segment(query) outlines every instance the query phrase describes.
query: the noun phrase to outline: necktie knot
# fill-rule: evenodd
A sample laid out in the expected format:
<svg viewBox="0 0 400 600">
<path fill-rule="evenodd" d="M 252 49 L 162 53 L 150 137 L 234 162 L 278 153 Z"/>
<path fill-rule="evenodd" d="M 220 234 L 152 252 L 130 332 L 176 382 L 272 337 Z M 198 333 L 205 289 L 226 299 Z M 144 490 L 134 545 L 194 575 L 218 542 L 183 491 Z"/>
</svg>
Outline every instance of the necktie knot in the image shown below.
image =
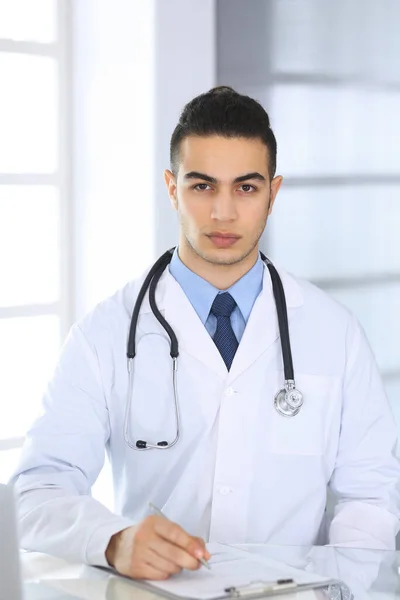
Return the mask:
<svg viewBox="0 0 400 600">
<path fill-rule="evenodd" d="M 233 311 L 236 306 L 236 302 L 232 296 L 227 292 L 221 294 L 217 294 L 215 298 L 211 307 L 211 313 L 218 317 L 230 317 Z"/>
</svg>

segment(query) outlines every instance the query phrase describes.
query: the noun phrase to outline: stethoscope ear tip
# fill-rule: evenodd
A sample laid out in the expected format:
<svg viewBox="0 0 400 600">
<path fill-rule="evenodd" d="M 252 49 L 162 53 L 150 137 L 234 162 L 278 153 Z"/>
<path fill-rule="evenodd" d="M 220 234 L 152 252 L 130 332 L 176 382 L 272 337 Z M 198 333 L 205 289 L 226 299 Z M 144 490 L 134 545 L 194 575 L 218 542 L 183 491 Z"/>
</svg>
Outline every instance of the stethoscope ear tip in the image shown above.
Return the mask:
<svg viewBox="0 0 400 600">
<path fill-rule="evenodd" d="M 136 448 L 141 450 L 149 448 L 148 447 L 147 442 L 143 440 L 137 440 L 136 443 Z M 161 441 L 157 443 L 158 448 L 159 447 L 166 447 L 170 444 L 166 441 Z M 155 446 L 150 446 L 153 447 Z"/>
</svg>

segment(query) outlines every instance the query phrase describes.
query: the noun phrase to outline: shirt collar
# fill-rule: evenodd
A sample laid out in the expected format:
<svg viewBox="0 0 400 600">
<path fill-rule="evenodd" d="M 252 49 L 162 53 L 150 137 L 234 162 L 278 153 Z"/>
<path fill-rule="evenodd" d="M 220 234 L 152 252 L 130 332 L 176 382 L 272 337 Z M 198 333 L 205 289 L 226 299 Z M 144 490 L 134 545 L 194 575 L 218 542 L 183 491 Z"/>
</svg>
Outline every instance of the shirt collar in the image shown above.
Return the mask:
<svg viewBox="0 0 400 600">
<path fill-rule="evenodd" d="M 213 301 L 218 293 L 229 292 L 234 299 L 246 323 L 248 319 L 255 301 L 262 289 L 264 266 L 259 254 L 255 264 L 246 274 L 227 290 L 220 291 L 214 286 L 189 269 L 180 259 L 178 253 L 178 248 L 176 248 L 169 266 L 169 271 L 179 284 L 185 293 L 203 324 L 207 321 Z"/>
</svg>

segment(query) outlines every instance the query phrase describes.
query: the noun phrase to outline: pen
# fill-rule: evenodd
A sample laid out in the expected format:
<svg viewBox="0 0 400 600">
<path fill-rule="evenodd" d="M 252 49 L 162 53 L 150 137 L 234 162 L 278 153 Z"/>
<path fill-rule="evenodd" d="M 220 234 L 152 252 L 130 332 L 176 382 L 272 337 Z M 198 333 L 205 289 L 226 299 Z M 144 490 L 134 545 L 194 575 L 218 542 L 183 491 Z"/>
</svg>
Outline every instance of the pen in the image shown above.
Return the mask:
<svg viewBox="0 0 400 600">
<path fill-rule="evenodd" d="M 154 504 L 150 503 L 149 502 L 149 507 L 152 511 L 158 515 L 167 519 L 166 515 L 157 507 Z M 211 568 L 207 561 L 203 558 L 200 558 L 196 559 L 200 561 L 203 566 L 210 570 L 211 570 Z"/>
</svg>

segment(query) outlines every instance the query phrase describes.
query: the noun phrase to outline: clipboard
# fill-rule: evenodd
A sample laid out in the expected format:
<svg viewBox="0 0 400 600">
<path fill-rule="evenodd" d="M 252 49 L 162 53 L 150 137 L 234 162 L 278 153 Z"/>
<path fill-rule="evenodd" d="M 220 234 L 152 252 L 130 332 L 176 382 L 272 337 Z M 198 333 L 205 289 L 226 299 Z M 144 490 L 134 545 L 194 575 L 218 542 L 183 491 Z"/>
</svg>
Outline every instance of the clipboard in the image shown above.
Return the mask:
<svg viewBox="0 0 400 600">
<path fill-rule="evenodd" d="M 328 589 L 331 585 L 340 583 L 334 579 L 327 579 L 321 582 L 303 583 L 301 584 L 294 581 L 283 583 L 262 581 L 249 583 L 241 586 L 233 586 L 222 591 L 221 595 L 214 596 L 208 600 L 227 600 L 244 598 L 248 600 L 300 592 L 315 589 Z M 159 595 L 170 600 L 203 600 L 194 596 L 184 596 L 172 593 L 143 580 L 130 580 L 130 583 L 134 586 L 150 592 L 154 595 Z"/>
<path fill-rule="evenodd" d="M 211 569 L 200 568 L 196 571 L 184 571 L 165 580 L 158 581 L 140 580 L 131 580 L 119 575 L 114 570 L 115 581 L 110 580 L 109 585 L 115 592 L 115 596 L 107 595 L 107 598 L 118 598 L 117 589 L 122 578 L 129 581 L 128 585 L 133 587 L 140 588 L 152 594 L 154 600 L 155 595 L 162 596 L 171 600 L 233 600 L 242 598 L 246 600 L 300 592 L 315 589 L 326 589 L 339 581 L 295 567 L 261 554 L 253 553 L 245 549 L 226 544 L 212 542 L 207 545 L 211 555 L 209 562 Z"/>
<path fill-rule="evenodd" d="M 335 580 L 328 580 L 321 582 L 306 583 L 298 584 L 293 580 L 287 579 L 289 580 L 278 580 L 275 582 L 254 582 L 244 585 L 225 589 L 224 592 L 229 595 L 222 598 L 255 598 L 279 595 L 310 590 L 310 589 L 327 588 L 332 585 L 339 582 Z"/>
</svg>

